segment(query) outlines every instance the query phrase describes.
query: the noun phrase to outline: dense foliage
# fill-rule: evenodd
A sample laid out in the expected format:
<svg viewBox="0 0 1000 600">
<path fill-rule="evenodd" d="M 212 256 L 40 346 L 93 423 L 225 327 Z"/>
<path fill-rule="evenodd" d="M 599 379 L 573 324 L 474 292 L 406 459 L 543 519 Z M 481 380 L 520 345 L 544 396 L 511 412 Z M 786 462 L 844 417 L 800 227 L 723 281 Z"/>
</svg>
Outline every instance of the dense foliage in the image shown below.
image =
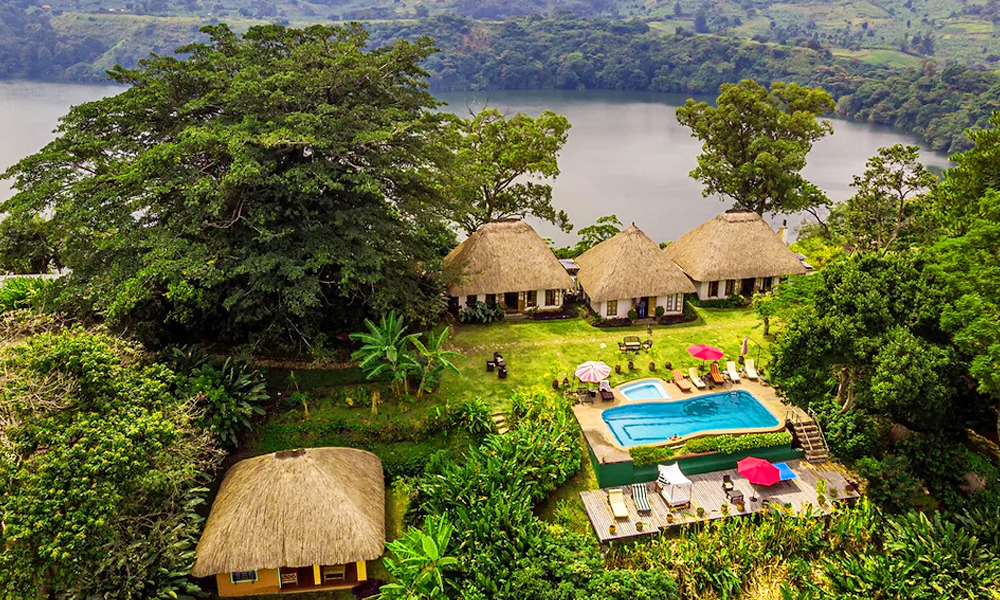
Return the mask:
<svg viewBox="0 0 1000 600">
<path fill-rule="evenodd" d="M 4 374 L 0 396 L 0 519 L 4 524 L 0 538 L 0 596 L 11 599 L 108 597 L 164 600 L 199 591 L 187 577 L 201 520 L 196 511 L 208 492 L 200 484 L 219 458 L 208 435 L 195 425 L 198 414 L 191 400 L 171 393 L 173 375 L 167 368 L 146 361 L 139 347 L 101 333 L 73 330 L 40 334 L 2 351 Z"/>
<path fill-rule="evenodd" d="M 671 578 L 655 572 L 603 571 L 598 551 L 591 541 L 562 527 L 546 525 L 532 513 L 533 506 L 573 475 L 582 465 L 579 431 L 565 399 L 550 397 L 541 389 L 517 391 L 512 401 L 508 434 L 488 436 L 481 446 L 472 448 L 460 461 L 446 461 L 417 480 L 414 513 L 427 516 L 424 533 L 455 527 L 450 537 L 451 556 L 459 560 L 445 572 L 443 585 L 429 585 L 437 573 L 429 553 L 413 548 L 416 534 L 409 532 L 407 540 L 393 549 L 395 573 L 405 575 L 405 560 L 424 565 L 424 581 L 435 590 L 445 589 L 445 594 L 434 592 L 433 598 L 554 600 L 558 598 L 607 599 L 642 597 L 670 599 L 677 589 Z M 412 600 L 423 597 L 417 593 L 402 594 L 396 587 L 389 589 L 391 597 Z M 399 583 L 406 590 L 421 589 L 413 576 L 408 576 Z"/>
<path fill-rule="evenodd" d="M 698 453 L 713 451 L 728 454 L 756 448 L 785 445 L 790 444 L 792 440 L 791 434 L 786 431 L 782 431 L 774 433 L 708 436 L 694 439 L 685 443 L 683 452 Z"/>
<path fill-rule="evenodd" d="M 53 234 L 72 273 L 67 287 L 114 324 L 129 327 L 150 341 L 205 339 L 312 347 L 323 340 L 323 332 L 356 322 L 366 313 L 395 307 L 416 323 L 436 317 L 443 305 L 430 269 L 454 240 L 444 223 L 423 208 L 437 196 L 426 174 L 446 152 L 437 140 L 443 117 L 430 110 L 437 104 L 425 90 L 419 63 L 432 52 L 429 39 L 361 52 L 369 41 L 360 27 L 256 28 L 239 38 L 224 26 L 205 28 L 211 42 L 186 47 L 187 60 L 156 56 L 133 70 L 116 67 L 112 78 L 131 87 L 119 95 L 73 108 L 60 124 L 58 139 L 8 171 L 19 191 L 1 207 L 19 219 L 50 216 Z"/>
</svg>

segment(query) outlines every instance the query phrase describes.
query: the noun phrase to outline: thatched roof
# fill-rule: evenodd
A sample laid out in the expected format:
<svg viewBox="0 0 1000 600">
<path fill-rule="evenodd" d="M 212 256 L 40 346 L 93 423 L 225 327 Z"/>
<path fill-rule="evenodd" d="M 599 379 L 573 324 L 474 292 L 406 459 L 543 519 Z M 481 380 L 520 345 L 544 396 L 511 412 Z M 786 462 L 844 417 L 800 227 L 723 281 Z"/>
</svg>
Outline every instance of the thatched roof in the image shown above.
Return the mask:
<svg viewBox="0 0 1000 600">
<path fill-rule="evenodd" d="M 448 286 L 448 295 L 459 296 L 551 289 L 569 289 L 573 287 L 573 281 L 542 238 L 527 223 L 517 220 L 502 220 L 482 225 L 468 238 L 448 254 L 443 263 L 445 276 L 457 279 Z"/>
<path fill-rule="evenodd" d="M 613 237 L 600 243 L 577 257 L 576 261 L 580 268 L 577 277 L 583 289 L 593 301 L 601 301 L 648 296 L 659 296 L 680 293 L 692 293 L 696 291 L 692 283 L 673 262 L 667 259 L 657 244 L 633 224 Z"/>
<path fill-rule="evenodd" d="M 797 257 L 762 218 L 756 212 L 731 210 L 723 213 L 685 234 L 664 249 L 664 254 L 682 268 L 687 275 L 696 281 L 716 281 L 720 280 L 771 277 L 806 273 L 805 269 Z"/>
<path fill-rule="evenodd" d="M 236 571 L 310 566 L 314 564 L 333 565 L 378 558 L 383 552 L 385 540 L 385 503 L 383 473 L 380 459 L 368 452 L 350 448 L 328 447 L 274 453 L 243 460 L 229 469 L 213 504 L 197 549 L 192 574 L 197 577 Z"/>
</svg>

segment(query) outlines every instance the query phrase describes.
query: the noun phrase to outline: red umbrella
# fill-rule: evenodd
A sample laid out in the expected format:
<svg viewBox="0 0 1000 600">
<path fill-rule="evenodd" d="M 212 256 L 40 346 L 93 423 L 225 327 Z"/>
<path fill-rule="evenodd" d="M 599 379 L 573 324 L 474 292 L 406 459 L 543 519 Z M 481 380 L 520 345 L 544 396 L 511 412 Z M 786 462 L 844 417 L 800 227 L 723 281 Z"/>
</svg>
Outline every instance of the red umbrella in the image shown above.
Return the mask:
<svg viewBox="0 0 1000 600">
<path fill-rule="evenodd" d="M 737 462 L 737 469 L 740 474 L 753 484 L 770 486 L 780 481 L 780 474 L 778 468 L 767 460 L 753 457 L 747 457 Z"/>
<path fill-rule="evenodd" d="M 752 457 L 748 457 L 738 461 L 737 466 L 738 473 L 744 477 L 753 485 L 761 485 L 770 486 L 780 481 L 780 474 L 778 468 L 767 460 Z M 756 501 L 756 498 L 752 497 L 750 501 Z"/>
<path fill-rule="evenodd" d="M 688 346 L 687 350 L 692 357 L 704 360 L 717 360 L 723 357 L 724 355 L 723 351 L 718 348 L 702 344 Z"/>
<path fill-rule="evenodd" d="M 575 374 L 581 381 L 595 383 L 607 378 L 611 371 L 611 368 L 603 362 L 599 361 L 591 361 L 580 364 L 575 370 Z"/>
</svg>

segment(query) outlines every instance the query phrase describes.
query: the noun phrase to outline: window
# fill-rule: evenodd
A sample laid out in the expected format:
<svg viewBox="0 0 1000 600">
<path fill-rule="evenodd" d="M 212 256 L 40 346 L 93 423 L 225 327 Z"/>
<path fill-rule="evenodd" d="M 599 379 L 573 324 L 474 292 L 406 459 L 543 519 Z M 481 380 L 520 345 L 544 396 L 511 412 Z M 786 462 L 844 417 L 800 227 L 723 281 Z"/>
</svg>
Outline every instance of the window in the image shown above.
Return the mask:
<svg viewBox="0 0 1000 600">
<path fill-rule="evenodd" d="M 252 570 L 250 571 L 241 571 L 231 572 L 231 582 L 235 584 L 242 583 L 254 583 L 257 579 L 257 570 Z"/>
<path fill-rule="evenodd" d="M 532 290 L 525 293 L 525 307 L 535 307 L 537 303 L 537 291 Z"/>
<path fill-rule="evenodd" d="M 665 312 L 670 312 L 674 311 L 674 295 L 669 295 L 665 297 L 665 302 L 663 307 Z"/>
<path fill-rule="evenodd" d="M 708 292 L 708 297 L 719 297 L 719 281 L 714 281 L 709 283 Z"/>
<path fill-rule="evenodd" d="M 491 305 L 495 305 L 496 303 L 496 294 L 487 294 L 486 297 L 486 303 Z"/>
<path fill-rule="evenodd" d="M 557 290 L 553 289 L 550 289 L 545 291 L 545 306 L 553 306 L 557 305 Z"/>
<path fill-rule="evenodd" d="M 771 277 L 766 277 L 761 280 L 760 290 L 763 294 L 771 290 L 773 281 Z"/>
<path fill-rule="evenodd" d="M 725 293 L 726 297 L 732 297 L 735 293 L 735 280 L 726 280 L 725 285 Z"/>
<path fill-rule="evenodd" d="M 477 301 L 477 296 L 475 295 L 468 295 L 466 299 L 466 304 L 470 306 L 476 303 Z"/>
<path fill-rule="evenodd" d="M 606 302 L 606 317 L 612 317 L 617 316 L 617 310 L 618 300 L 610 300 Z"/>
</svg>

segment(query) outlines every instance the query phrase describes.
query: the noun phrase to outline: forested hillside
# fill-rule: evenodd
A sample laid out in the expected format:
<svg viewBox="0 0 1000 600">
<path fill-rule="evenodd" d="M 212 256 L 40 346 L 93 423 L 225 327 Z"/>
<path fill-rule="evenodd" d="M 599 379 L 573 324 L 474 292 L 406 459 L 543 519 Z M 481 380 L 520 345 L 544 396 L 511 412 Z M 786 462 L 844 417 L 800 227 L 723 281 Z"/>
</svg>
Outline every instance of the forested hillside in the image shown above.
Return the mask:
<svg viewBox="0 0 1000 600">
<path fill-rule="evenodd" d="M 462 0 L 431 2 L 360 0 L 317 5 L 298 0 L 277 4 L 265 0 L 217 2 L 149 0 L 101 4 L 93 0 L 69 0 L 66 5 L 38 5 L 22 0 L 2 0 L 0 12 L 0 77 L 98 82 L 115 63 L 131 68 L 150 53 L 167 54 L 187 43 L 205 40 L 201 26 L 223 20 L 239 32 L 263 20 L 303 25 L 329 19 L 362 18 L 379 44 L 395 38 L 432 37 L 441 51 L 425 61 L 432 90 L 535 89 L 540 88 L 637 90 L 714 95 L 721 83 L 750 78 L 764 82 L 781 80 L 825 87 L 838 101 L 838 113 L 845 117 L 897 127 L 923 136 L 936 149 L 952 152 L 969 147 L 962 131 L 984 124 L 1000 98 L 1000 76 L 990 68 L 1000 53 L 993 27 L 998 1 L 951 3 L 935 0 L 882 0 L 875 3 L 753 0 L 707 3 L 685 0 L 639 4 L 615 0 L 476 2 Z"/>
</svg>

